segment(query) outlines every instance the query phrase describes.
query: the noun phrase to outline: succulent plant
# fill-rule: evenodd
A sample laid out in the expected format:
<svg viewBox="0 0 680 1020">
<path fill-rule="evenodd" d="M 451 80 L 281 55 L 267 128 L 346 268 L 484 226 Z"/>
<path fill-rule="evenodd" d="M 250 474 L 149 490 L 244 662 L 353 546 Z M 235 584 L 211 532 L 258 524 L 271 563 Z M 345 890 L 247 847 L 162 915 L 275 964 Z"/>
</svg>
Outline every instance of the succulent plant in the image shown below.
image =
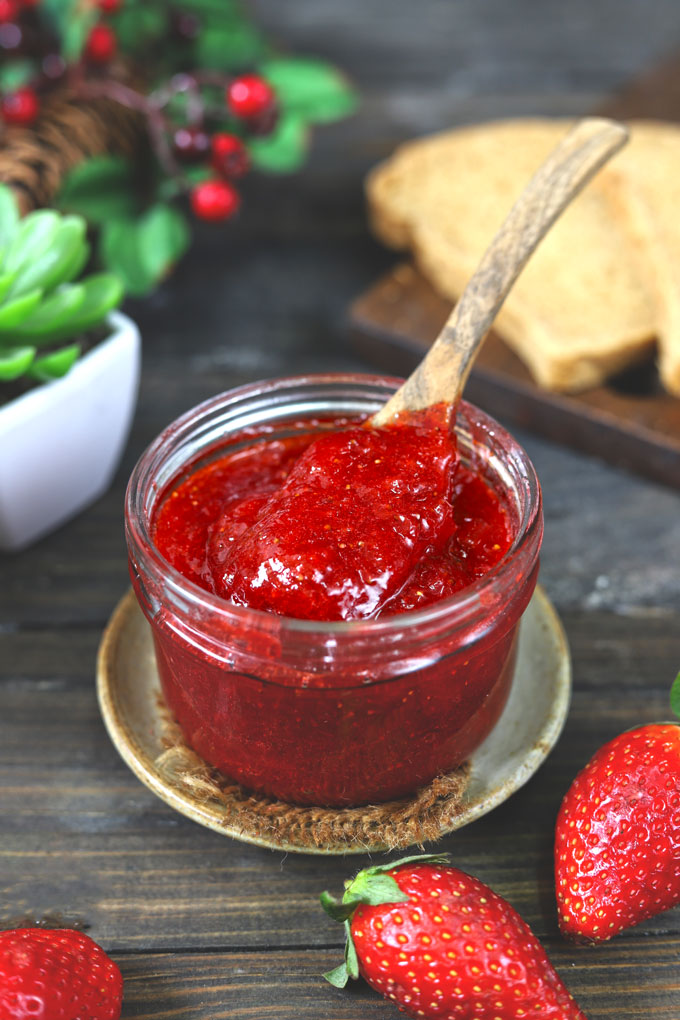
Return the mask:
<svg viewBox="0 0 680 1020">
<path fill-rule="evenodd" d="M 0 185 L 0 383 L 24 378 L 28 381 L 44 382 L 65 375 L 81 353 L 81 344 L 76 341 L 87 331 L 99 326 L 122 298 L 123 286 L 115 275 L 108 273 L 93 274 L 76 281 L 89 256 L 85 219 L 76 215 L 63 215 L 51 209 L 38 210 L 20 219 L 14 196 L 8 187 Z"/>
</svg>

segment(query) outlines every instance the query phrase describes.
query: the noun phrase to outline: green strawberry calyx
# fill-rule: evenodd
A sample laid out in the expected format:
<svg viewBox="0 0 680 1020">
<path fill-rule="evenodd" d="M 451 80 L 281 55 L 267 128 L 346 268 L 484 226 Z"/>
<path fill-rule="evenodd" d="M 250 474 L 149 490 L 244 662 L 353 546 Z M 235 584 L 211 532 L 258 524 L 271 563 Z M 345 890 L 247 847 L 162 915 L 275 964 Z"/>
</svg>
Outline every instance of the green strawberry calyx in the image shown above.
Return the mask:
<svg viewBox="0 0 680 1020">
<path fill-rule="evenodd" d="M 346 933 L 345 956 L 343 963 L 323 975 L 326 980 L 337 988 L 344 988 L 349 979 L 357 979 L 359 975 L 359 963 L 351 932 L 351 918 L 357 907 L 363 904 L 372 906 L 409 901 L 409 896 L 402 891 L 394 878 L 387 872 L 411 864 L 449 865 L 449 856 L 446 854 L 410 855 L 395 861 L 373 866 L 362 870 L 353 878 L 346 881 L 344 894 L 340 900 L 325 891 L 321 894 L 320 901 L 323 908 L 332 919 L 343 924 Z"/>
</svg>

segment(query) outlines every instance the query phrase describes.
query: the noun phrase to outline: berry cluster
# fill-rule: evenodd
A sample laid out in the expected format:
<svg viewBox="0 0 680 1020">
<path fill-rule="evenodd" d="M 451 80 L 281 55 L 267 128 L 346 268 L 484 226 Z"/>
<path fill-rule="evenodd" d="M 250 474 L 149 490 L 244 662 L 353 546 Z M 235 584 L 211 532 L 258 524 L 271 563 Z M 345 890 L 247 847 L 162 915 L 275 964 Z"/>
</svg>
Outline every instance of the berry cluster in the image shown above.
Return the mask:
<svg viewBox="0 0 680 1020">
<path fill-rule="evenodd" d="M 3 95 L 0 101 L 0 115 L 6 124 L 28 126 L 35 121 L 40 111 L 39 88 L 62 76 L 65 70 L 65 63 L 59 55 L 53 52 L 41 53 L 42 47 L 33 10 L 39 6 L 39 0 L 0 0 L 0 50 L 23 53 L 27 50 L 35 50 L 41 58 L 41 80 L 35 85 L 25 85 Z M 92 26 L 84 47 L 83 60 L 94 65 L 105 65 L 113 59 L 117 51 L 117 39 L 113 28 L 101 19 Z M 116 13 L 121 7 L 124 0 L 97 0 L 97 7 L 102 17 Z"/>
<path fill-rule="evenodd" d="M 81 95 L 107 95 L 137 109 L 159 125 L 164 140 L 159 155 L 165 171 L 176 180 L 177 190 L 188 193 L 192 210 L 201 219 L 215 222 L 229 219 L 240 207 L 240 195 L 232 183 L 250 170 L 250 157 L 242 137 L 267 135 L 275 127 L 278 116 L 276 96 L 268 82 L 261 75 L 246 73 L 232 79 L 198 72 L 176 76 L 162 99 L 160 90 L 149 95 L 135 92 L 117 81 L 113 68 L 108 69 L 118 51 L 118 39 L 110 19 L 122 9 L 126 0 L 94 0 L 98 18 L 89 30 L 80 59 L 76 65 L 67 65 L 54 50 L 53 42 L 40 37 L 40 24 L 32 8 L 38 7 L 41 0 L 0 0 L 0 51 L 15 48 L 7 44 L 16 34 L 22 55 L 29 49 L 38 69 L 34 80 L 5 93 L 0 99 L 0 116 L 6 125 L 29 126 L 37 119 L 41 105 L 41 95 L 64 76 L 80 90 Z M 175 91 L 174 84 L 180 77 L 199 98 L 185 124 L 174 124 L 164 108 L 168 98 Z M 173 11 L 169 27 L 174 35 L 191 40 L 201 31 L 200 23 L 191 15 Z M 206 116 L 206 105 L 199 96 L 204 83 L 224 89 L 224 105 L 218 118 Z M 213 175 L 195 184 L 183 169 L 183 164 L 202 164 L 210 167 Z M 231 130 L 222 130 L 224 120 Z"/>
<path fill-rule="evenodd" d="M 230 132 L 217 132 L 210 137 L 202 128 L 181 128 L 174 135 L 174 148 L 178 157 L 200 160 L 207 156 L 216 176 L 197 184 L 191 191 L 191 207 L 196 216 L 207 221 L 222 221 L 232 216 L 239 209 L 240 197 L 232 181 L 245 175 L 251 166 L 247 149 L 240 137 Z M 225 99 L 228 110 L 250 133 L 263 134 L 273 128 L 277 116 L 276 100 L 273 90 L 263 78 L 254 74 L 246 74 L 235 79 L 226 86 Z"/>
</svg>

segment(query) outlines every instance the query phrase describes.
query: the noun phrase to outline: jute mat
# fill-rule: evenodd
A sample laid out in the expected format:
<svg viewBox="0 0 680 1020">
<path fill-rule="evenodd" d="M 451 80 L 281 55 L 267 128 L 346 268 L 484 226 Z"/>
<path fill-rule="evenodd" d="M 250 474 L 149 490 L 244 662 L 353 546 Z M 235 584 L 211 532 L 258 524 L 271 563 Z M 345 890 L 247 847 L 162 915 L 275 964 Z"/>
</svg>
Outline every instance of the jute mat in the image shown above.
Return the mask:
<svg viewBox="0 0 680 1020">
<path fill-rule="evenodd" d="M 297 806 L 249 792 L 231 779 L 210 766 L 185 744 L 181 733 L 163 701 L 161 706 L 163 721 L 163 743 L 166 749 L 155 761 L 156 768 L 168 780 L 200 802 L 217 801 L 225 811 L 225 826 L 239 830 L 242 835 L 257 839 L 265 839 L 272 844 L 314 850 L 329 848 L 335 853 L 363 846 L 374 849 L 379 846 L 387 850 L 400 849 L 438 839 L 447 830 L 458 813 L 471 771 L 467 762 L 449 774 L 439 776 L 411 797 L 380 804 L 353 808 L 329 808 Z"/>
</svg>

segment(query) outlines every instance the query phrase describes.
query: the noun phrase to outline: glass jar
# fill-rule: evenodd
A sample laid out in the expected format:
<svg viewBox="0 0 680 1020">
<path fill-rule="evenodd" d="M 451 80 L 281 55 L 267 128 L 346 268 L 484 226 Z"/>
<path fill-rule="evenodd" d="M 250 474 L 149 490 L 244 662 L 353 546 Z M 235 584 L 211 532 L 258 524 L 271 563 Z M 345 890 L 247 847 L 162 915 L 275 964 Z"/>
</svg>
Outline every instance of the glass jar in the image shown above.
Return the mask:
<svg viewBox="0 0 680 1020">
<path fill-rule="evenodd" d="M 463 401 L 455 425 L 461 457 L 498 492 L 512 522 L 515 538 L 510 550 L 490 572 L 460 593 L 418 611 L 362 621 L 326 622 L 299 620 L 232 605 L 186 579 L 153 547 L 153 519 L 162 499 L 198 466 L 229 450 L 298 432 L 328 429 L 333 418 L 371 415 L 400 384 L 397 379 L 360 375 L 318 375 L 261 382 L 235 389 L 199 405 L 170 425 L 143 454 L 132 474 L 126 495 L 126 530 L 131 578 L 141 607 L 151 626 L 162 689 L 189 745 L 207 761 L 251 790 L 296 804 L 343 806 L 385 801 L 408 794 L 464 761 L 490 732 L 500 716 L 512 683 L 517 625 L 535 587 L 543 525 L 539 484 L 530 460 L 515 440 L 489 416 Z"/>
</svg>

